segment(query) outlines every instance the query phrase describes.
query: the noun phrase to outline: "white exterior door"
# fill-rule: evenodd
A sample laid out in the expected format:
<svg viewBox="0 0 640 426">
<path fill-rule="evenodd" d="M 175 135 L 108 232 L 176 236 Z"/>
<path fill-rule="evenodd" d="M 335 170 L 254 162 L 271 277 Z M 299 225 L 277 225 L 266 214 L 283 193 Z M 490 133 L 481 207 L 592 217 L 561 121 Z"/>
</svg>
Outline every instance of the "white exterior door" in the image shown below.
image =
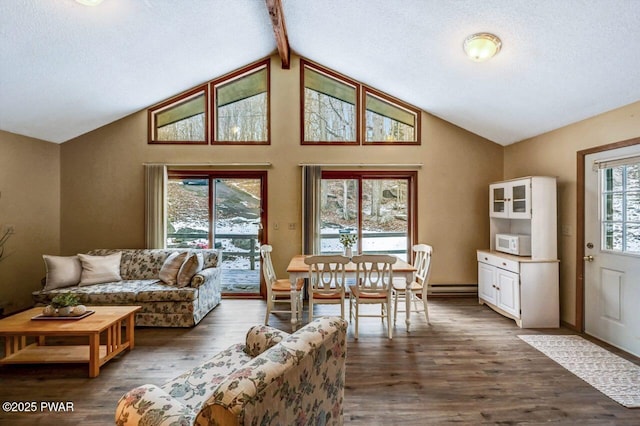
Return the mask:
<svg viewBox="0 0 640 426">
<path fill-rule="evenodd" d="M 635 355 L 640 357 L 640 156 L 640 145 L 591 154 L 585 157 L 585 271 L 584 275 L 585 295 L 585 332 Z"/>
</svg>

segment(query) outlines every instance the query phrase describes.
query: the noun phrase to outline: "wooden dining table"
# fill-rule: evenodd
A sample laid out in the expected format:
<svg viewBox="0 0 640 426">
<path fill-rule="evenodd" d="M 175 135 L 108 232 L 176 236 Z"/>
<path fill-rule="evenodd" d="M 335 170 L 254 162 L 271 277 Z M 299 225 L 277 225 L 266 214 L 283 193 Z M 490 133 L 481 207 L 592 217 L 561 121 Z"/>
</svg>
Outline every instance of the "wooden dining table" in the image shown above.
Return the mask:
<svg viewBox="0 0 640 426">
<path fill-rule="evenodd" d="M 309 265 L 305 264 L 304 260 L 307 255 L 294 255 L 291 260 L 287 268 L 291 284 L 291 312 L 298 312 L 297 307 L 297 296 L 296 284 L 299 279 L 309 278 Z M 399 258 L 392 266 L 393 276 L 395 278 L 401 277 L 405 278 L 407 283 L 412 283 L 417 268 Z M 357 268 L 353 262 L 349 262 L 345 268 L 345 279 L 355 279 Z M 407 330 L 409 330 L 411 313 L 410 309 L 410 292 L 405 292 L 406 314 L 406 320 Z M 291 321 L 294 331 L 302 318 L 298 318 L 296 314 L 292 314 Z"/>
</svg>

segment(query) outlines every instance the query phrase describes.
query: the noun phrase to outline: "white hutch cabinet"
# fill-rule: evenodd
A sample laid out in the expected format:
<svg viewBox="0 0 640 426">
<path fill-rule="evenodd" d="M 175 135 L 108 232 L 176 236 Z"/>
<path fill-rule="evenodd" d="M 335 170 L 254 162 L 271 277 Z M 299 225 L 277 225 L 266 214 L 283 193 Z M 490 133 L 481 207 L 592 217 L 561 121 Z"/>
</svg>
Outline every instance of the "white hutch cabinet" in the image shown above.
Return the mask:
<svg viewBox="0 0 640 426">
<path fill-rule="evenodd" d="M 550 177 L 534 176 L 490 184 L 489 210 L 490 214 L 490 249 L 477 251 L 478 269 L 478 288 L 479 304 L 485 304 L 505 316 L 514 319 L 520 328 L 550 328 L 559 327 L 559 262 L 557 258 L 557 209 L 556 178 Z M 496 234 L 523 234 L 531 237 L 531 256 L 517 256 L 500 252 L 495 250 Z"/>
</svg>

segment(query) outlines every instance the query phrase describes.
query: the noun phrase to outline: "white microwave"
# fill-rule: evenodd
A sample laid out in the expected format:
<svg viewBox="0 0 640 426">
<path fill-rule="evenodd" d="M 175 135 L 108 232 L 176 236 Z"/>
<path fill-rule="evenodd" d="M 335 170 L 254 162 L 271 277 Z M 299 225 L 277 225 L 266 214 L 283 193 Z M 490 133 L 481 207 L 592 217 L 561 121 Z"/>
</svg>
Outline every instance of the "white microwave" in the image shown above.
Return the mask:
<svg viewBox="0 0 640 426">
<path fill-rule="evenodd" d="M 496 234 L 495 250 L 519 256 L 531 256 L 531 239 L 530 235 L 516 234 Z"/>
</svg>

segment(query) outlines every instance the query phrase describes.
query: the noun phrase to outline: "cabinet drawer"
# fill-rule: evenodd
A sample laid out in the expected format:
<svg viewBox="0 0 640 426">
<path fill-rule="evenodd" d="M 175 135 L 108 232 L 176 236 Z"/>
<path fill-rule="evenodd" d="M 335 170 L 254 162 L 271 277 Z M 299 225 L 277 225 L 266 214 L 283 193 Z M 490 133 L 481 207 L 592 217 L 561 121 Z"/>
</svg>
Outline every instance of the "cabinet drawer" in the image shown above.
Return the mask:
<svg viewBox="0 0 640 426">
<path fill-rule="evenodd" d="M 519 262 L 493 254 L 484 252 L 477 252 L 477 260 L 480 262 L 486 263 L 512 272 L 519 273 Z"/>
</svg>

